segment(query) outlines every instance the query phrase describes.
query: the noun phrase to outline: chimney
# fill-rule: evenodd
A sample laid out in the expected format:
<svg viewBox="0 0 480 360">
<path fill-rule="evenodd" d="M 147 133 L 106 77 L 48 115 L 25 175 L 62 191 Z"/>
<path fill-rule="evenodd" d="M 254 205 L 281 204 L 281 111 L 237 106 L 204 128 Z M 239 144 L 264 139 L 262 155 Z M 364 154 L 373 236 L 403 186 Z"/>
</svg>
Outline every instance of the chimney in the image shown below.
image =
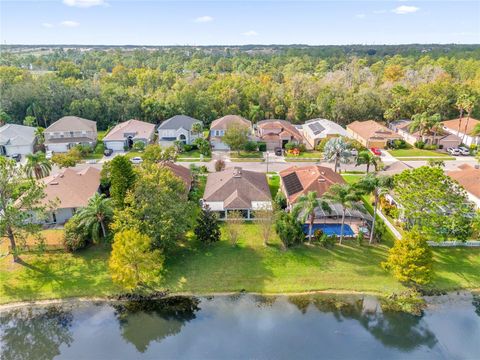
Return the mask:
<svg viewBox="0 0 480 360">
<path fill-rule="evenodd" d="M 240 167 L 234 167 L 233 172 L 233 177 L 237 178 L 241 178 L 241 174 L 242 168 Z"/>
</svg>

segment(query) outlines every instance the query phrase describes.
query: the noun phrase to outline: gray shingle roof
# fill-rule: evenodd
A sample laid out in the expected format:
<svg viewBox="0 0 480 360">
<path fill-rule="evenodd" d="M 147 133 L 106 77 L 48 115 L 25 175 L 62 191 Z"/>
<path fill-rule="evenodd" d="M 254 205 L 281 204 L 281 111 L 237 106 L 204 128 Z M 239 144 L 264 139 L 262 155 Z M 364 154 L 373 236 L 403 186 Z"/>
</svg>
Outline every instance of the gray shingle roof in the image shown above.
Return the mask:
<svg viewBox="0 0 480 360">
<path fill-rule="evenodd" d="M 158 129 L 169 129 L 176 130 L 182 127 L 187 130 L 191 130 L 193 124 L 197 122 L 201 122 L 201 121 L 186 115 L 176 115 L 161 123 Z"/>
<path fill-rule="evenodd" d="M 33 127 L 26 126 L 14 124 L 6 124 L 0 128 L 0 144 L 5 145 L 29 145 L 33 143 L 35 139 L 35 128 Z"/>
</svg>

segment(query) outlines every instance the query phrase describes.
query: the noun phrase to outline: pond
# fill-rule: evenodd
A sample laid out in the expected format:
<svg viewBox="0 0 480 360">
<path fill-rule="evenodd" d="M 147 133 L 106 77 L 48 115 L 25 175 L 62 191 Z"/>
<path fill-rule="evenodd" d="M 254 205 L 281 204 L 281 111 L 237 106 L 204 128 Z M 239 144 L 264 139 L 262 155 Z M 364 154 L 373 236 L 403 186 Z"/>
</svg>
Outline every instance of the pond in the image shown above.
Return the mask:
<svg viewBox="0 0 480 360">
<path fill-rule="evenodd" d="M 177 297 L 155 301 L 111 303 L 76 302 L 59 305 L 24 307 L 0 312 L 0 350 L 2 359 L 155 359 L 235 359 L 239 358 L 274 359 L 312 359 L 317 358 L 342 359 L 398 359 L 402 358 L 441 359 L 480 359 L 480 299 L 469 296 L 447 301 L 434 301 L 421 318 L 401 313 L 385 313 L 380 310 L 375 298 L 367 297 L 286 296 L 266 297 L 246 295 L 191 298 Z"/>
</svg>

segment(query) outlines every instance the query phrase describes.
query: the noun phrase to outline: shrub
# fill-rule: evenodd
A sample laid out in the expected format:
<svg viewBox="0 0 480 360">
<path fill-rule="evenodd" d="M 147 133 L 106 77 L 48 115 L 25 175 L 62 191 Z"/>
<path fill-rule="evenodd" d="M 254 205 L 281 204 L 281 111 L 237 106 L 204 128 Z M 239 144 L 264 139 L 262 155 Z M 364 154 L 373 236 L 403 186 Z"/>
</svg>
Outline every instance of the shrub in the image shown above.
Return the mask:
<svg viewBox="0 0 480 360">
<path fill-rule="evenodd" d="M 398 140 L 393 140 L 390 144 L 390 146 L 394 149 L 403 149 L 407 148 L 407 143 L 402 139 L 396 139 Z"/>
<path fill-rule="evenodd" d="M 66 250 L 70 252 L 74 252 L 78 250 L 86 247 L 89 243 L 89 236 L 88 231 L 85 227 L 80 224 L 78 217 L 74 216 L 68 220 L 64 227 L 64 233 L 63 242 Z"/>
<path fill-rule="evenodd" d="M 194 143 L 195 145 L 203 156 L 210 156 L 211 154 L 211 146 L 209 142 L 205 139 L 201 138 L 198 138 L 194 140 Z"/>
<path fill-rule="evenodd" d="M 302 229 L 302 225 L 295 216 L 290 213 L 287 213 L 283 211 L 279 211 L 277 218 L 275 222 L 275 229 L 285 249 L 293 245 L 302 243 L 305 239 L 305 235 Z"/>
<path fill-rule="evenodd" d="M 253 141 L 247 141 L 245 144 L 244 149 L 245 151 L 252 152 L 257 151 L 258 147 L 258 146 L 257 142 Z"/>
<path fill-rule="evenodd" d="M 433 144 L 425 144 L 423 148 L 423 149 L 428 150 L 437 150 L 438 148 L 438 146 Z"/>
<path fill-rule="evenodd" d="M 265 152 L 267 149 L 266 143 L 262 142 L 258 142 L 257 145 L 258 143 L 258 150 L 262 152 Z"/>
<path fill-rule="evenodd" d="M 175 148 L 178 153 L 183 153 L 185 150 L 185 145 L 183 141 L 175 140 L 173 143 Z"/>
<path fill-rule="evenodd" d="M 420 141 L 416 141 L 414 144 L 415 147 L 419 149 L 423 149 L 425 147 L 425 143 L 423 141 L 419 140 Z"/>
<path fill-rule="evenodd" d="M 287 206 L 287 200 L 283 192 L 279 189 L 275 197 L 275 204 L 278 209 L 280 209 L 284 210 Z"/>
<path fill-rule="evenodd" d="M 323 138 L 317 145 L 315 148 L 317 151 L 323 152 L 326 144 L 329 140 L 329 138 Z"/>
<path fill-rule="evenodd" d="M 92 146 L 88 145 L 79 144 L 74 147 L 74 149 L 78 150 L 81 156 L 82 157 L 83 157 L 87 156 L 93 152 Z"/>
<path fill-rule="evenodd" d="M 71 148 L 67 153 L 63 153 L 55 154 L 52 157 L 52 162 L 56 164 L 61 168 L 66 167 L 71 167 L 75 166 L 78 162 L 80 162 L 82 156 L 80 150 L 76 148 Z"/>
<path fill-rule="evenodd" d="M 138 141 L 133 144 L 132 149 L 136 151 L 142 151 L 144 150 L 146 146 L 144 142 L 142 141 Z"/>
<path fill-rule="evenodd" d="M 208 173 L 208 169 L 206 165 L 201 165 L 199 168 L 199 172 L 202 174 L 204 174 Z"/>
<path fill-rule="evenodd" d="M 212 212 L 208 206 L 203 208 L 197 219 L 197 223 L 194 232 L 198 240 L 205 244 L 210 244 L 219 241 L 221 233 L 216 214 Z"/>
<path fill-rule="evenodd" d="M 358 246 L 362 246 L 364 242 L 364 236 L 363 232 L 359 231 L 356 238 Z"/>
<path fill-rule="evenodd" d="M 284 147 L 285 149 L 285 150 L 289 151 L 294 149 L 295 148 L 297 144 L 292 142 L 287 142 Z"/>
<path fill-rule="evenodd" d="M 215 170 L 218 172 L 223 171 L 225 168 L 225 162 L 222 160 L 220 159 L 215 162 Z"/>
<path fill-rule="evenodd" d="M 328 248 L 333 248 L 335 244 L 336 240 L 335 238 L 327 235 L 327 234 L 320 230 L 316 230 L 314 233 L 314 242 L 319 244 L 323 247 Z"/>
</svg>

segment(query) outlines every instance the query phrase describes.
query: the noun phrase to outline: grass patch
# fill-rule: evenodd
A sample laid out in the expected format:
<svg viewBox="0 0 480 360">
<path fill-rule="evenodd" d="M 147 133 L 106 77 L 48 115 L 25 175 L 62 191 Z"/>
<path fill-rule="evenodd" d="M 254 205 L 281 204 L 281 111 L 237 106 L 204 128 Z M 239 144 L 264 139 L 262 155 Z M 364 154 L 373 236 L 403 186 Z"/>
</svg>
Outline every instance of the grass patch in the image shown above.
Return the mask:
<svg viewBox="0 0 480 360">
<path fill-rule="evenodd" d="M 286 153 L 285 157 L 291 159 L 300 159 L 304 158 L 311 159 L 322 159 L 323 157 L 323 153 L 319 151 L 304 151 L 306 152 L 302 152 L 298 155 L 297 156 L 292 154 Z"/>
<path fill-rule="evenodd" d="M 190 150 L 192 151 L 183 152 L 179 154 L 178 153 L 178 158 L 200 158 L 201 154 L 199 150 Z"/>
<path fill-rule="evenodd" d="M 100 143 L 102 141 L 106 134 L 107 134 L 109 130 L 99 130 L 101 131 L 97 131 L 97 139 Z"/>
<path fill-rule="evenodd" d="M 406 149 L 390 150 L 388 151 L 392 156 L 397 157 L 450 157 L 450 155 L 446 153 L 436 151 L 432 150 L 428 150 L 412 148 L 413 149 Z"/>
<path fill-rule="evenodd" d="M 280 176 L 276 174 L 274 175 L 267 175 L 267 179 L 271 194 L 272 198 L 276 198 L 275 197 L 277 194 L 280 187 Z"/>
<path fill-rule="evenodd" d="M 457 160 L 453 157 L 447 156 L 449 157 L 443 157 L 431 158 L 433 157 L 427 158 L 418 157 L 408 158 L 399 158 L 399 160 L 404 161 L 426 161 L 434 159 L 437 160 L 441 160 L 446 161 Z"/>
<path fill-rule="evenodd" d="M 130 151 L 126 153 L 125 152 L 125 156 L 129 159 L 131 159 L 135 157 L 142 157 L 143 153 L 144 152 L 136 151 Z"/>
<path fill-rule="evenodd" d="M 231 162 L 264 162 L 264 159 L 262 158 L 230 158 Z"/>
<path fill-rule="evenodd" d="M 235 159 L 250 159 L 254 158 L 259 159 L 263 159 L 263 153 L 258 151 L 249 152 L 245 151 L 240 151 L 240 153 L 231 151 L 229 155 L 232 160 Z"/>
</svg>

